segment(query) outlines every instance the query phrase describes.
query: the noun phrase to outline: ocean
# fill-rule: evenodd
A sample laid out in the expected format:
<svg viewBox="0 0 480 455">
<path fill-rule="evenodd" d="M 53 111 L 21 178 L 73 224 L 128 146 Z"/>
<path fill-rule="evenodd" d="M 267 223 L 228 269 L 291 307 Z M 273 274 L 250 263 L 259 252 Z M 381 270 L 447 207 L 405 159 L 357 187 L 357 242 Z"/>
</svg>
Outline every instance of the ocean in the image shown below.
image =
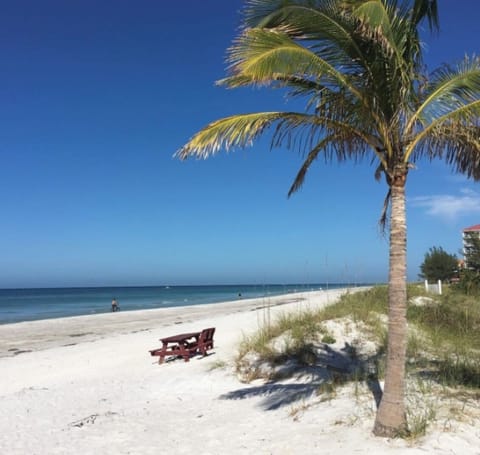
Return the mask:
<svg viewBox="0 0 480 455">
<path fill-rule="evenodd" d="M 0 289 L 0 324 L 65 317 L 105 313 L 111 311 L 111 302 L 113 298 L 117 299 L 120 311 L 128 311 L 193 305 L 222 302 L 243 299 L 263 297 L 298 292 L 323 289 L 335 289 L 347 286 L 347 284 L 338 284 L 266 285 L 224 285 L 117 287 L 48 288 L 30 289 Z"/>
</svg>

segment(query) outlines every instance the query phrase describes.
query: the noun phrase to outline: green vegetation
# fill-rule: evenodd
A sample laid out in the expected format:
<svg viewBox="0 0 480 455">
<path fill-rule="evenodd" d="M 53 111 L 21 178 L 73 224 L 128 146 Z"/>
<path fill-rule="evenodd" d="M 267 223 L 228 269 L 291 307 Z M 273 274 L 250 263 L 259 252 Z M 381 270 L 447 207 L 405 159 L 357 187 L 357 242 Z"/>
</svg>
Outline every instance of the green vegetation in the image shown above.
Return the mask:
<svg viewBox="0 0 480 455">
<path fill-rule="evenodd" d="M 460 270 L 459 277 L 459 281 L 454 286 L 457 291 L 465 294 L 471 296 L 476 296 L 480 295 L 480 271 L 472 270 L 468 269 Z"/>
<path fill-rule="evenodd" d="M 441 247 L 432 247 L 425 255 L 424 260 L 420 267 L 421 272 L 420 277 L 429 281 L 436 281 L 441 280 L 446 282 L 458 274 L 458 261 L 456 256 L 448 253 Z"/>
<path fill-rule="evenodd" d="M 474 389 L 480 387 L 480 303 L 471 297 L 454 292 L 450 292 L 443 296 L 437 296 L 435 302 L 424 306 L 414 306 L 409 309 L 409 319 L 426 334 L 429 343 L 425 347 L 426 355 L 413 359 L 412 366 L 423 368 L 427 366 L 430 374 L 443 385 L 469 387 Z"/>
<path fill-rule="evenodd" d="M 244 339 L 240 346 L 236 364 L 237 371 L 245 381 L 260 378 L 273 380 L 297 373 L 312 366 L 325 367 L 325 377 L 318 387 L 318 394 L 329 399 L 333 397 L 336 388 L 347 382 L 362 383 L 383 378 L 385 369 L 385 352 L 387 344 L 387 287 L 375 287 L 369 290 L 346 294 L 336 303 L 316 311 L 307 311 L 286 315 L 251 336 Z M 443 397 L 456 397 L 462 401 L 480 396 L 480 303 L 477 299 L 467 296 L 447 287 L 445 295 L 426 296 L 422 285 L 408 285 L 408 305 L 409 330 L 407 352 L 407 374 L 409 387 L 415 394 L 407 392 L 407 405 L 408 429 L 398 434 L 404 437 L 414 437 L 424 434 L 430 422 L 434 420 L 437 413 L 435 401 Z M 349 323 L 360 329 L 362 338 L 375 342 L 375 351 L 367 356 L 358 350 L 354 342 L 348 352 L 352 368 L 343 370 L 333 369 L 318 358 L 319 349 L 326 343 L 344 342 L 325 329 L 329 321 L 340 321 L 349 331 Z"/>
</svg>

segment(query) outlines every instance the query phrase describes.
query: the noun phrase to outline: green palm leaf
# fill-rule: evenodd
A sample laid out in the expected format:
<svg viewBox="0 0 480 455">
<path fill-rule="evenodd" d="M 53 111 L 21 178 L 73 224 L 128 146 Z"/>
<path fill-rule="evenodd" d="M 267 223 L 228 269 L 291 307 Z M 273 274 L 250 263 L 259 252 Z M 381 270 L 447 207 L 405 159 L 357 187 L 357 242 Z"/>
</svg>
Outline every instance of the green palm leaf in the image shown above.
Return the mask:
<svg viewBox="0 0 480 455">
<path fill-rule="evenodd" d="M 434 78 L 425 91 L 424 95 L 425 99 L 410 119 L 405 130 L 405 134 L 410 134 L 415 122 L 419 121 L 424 125 L 429 123 L 440 115 L 444 115 L 453 110 L 461 107 L 467 103 L 477 100 L 480 96 L 480 58 L 470 59 L 467 58 L 455 68 L 447 67 L 441 68 L 434 73 Z"/>
<path fill-rule="evenodd" d="M 408 162 L 409 157 L 414 153 L 416 147 L 424 141 L 429 139 L 428 136 L 435 136 L 442 128 L 446 128 L 452 133 L 459 134 L 463 131 L 470 128 L 477 123 L 480 116 L 480 99 L 472 102 L 451 110 L 447 113 L 436 118 L 427 126 L 415 136 L 413 140 L 405 147 L 404 157 L 404 161 Z M 442 146 L 439 142 L 438 147 Z M 449 145 L 445 142 L 445 146 Z"/>
<path fill-rule="evenodd" d="M 325 144 L 322 148 L 326 151 L 326 158 L 342 160 L 354 156 L 360 158 L 373 147 L 377 148 L 379 143 L 377 138 L 353 127 L 349 124 L 318 116 L 291 112 L 261 112 L 233 116 L 218 120 L 208 125 L 191 138 L 188 143 L 175 153 L 181 160 L 191 156 L 206 158 L 222 149 L 228 151 L 234 148 L 242 148 L 252 145 L 253 141 L 271 127 L 275 126 L 272 136 L 272 146 L 278 147 L 286 144 L 288 148 L 296 148 L 301 152 L 315 144 Z M 328 148 L 321 135 L 329 131 L 334 134 L 337 140 L 327 142 L 334 148 Z"/>
<path fill-rule="evenodd" d="M 274 81 L 284 80 L 288 82 L 293 75 L 305 79 L 310 79 L 314 82 L 323 86 L 336 87 L 340 86 L 346 89 L 356 96 L 361 98 L 361 95 L 345 75 L 326 60 L 320 57 L 310 50 L 296 43 L 285 31 L 261 29 L 251 29 L 245 31 L 237 40 L 229 52 L 230 71 L 233 75 L 218 82 L 233 88 L 241 85 L 250 84 L 268 85 Z"/>
<path fill-rule="evenodd" d="M 193 136 L 187 144 L 177 151 L 175 155 L 181 159 L 185 159 L 189 156 L 196 156 L 202 158 L 206 158 L 222 149 L 227 151 L 234 147 L 244 147 L 252 144 L 253 140 L 261 134 L 264 130 L 275 122 L 289 115 L 281 112 L 262 112 L 257 113 L 232 116 L 211 123 L 199 132 Z"/>
</svg>

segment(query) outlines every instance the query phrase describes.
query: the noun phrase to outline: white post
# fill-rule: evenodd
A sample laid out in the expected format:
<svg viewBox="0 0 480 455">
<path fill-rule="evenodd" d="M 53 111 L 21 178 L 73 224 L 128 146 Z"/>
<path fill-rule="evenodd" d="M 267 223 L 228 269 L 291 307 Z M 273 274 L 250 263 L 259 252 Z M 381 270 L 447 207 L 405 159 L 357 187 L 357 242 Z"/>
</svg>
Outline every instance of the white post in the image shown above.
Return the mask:
<svg viewBox="0 0 480 455">
<path fill-rule="evenodd" d="M 438 280 L 438 292 L 441 296 L 442 294 L 442 281 L 440 280 Z"/>
<path fill-rule="evenodd" d="M 428 280 L 426 279 L 424 283 L 425 283 L 425 289 L 427 293 L 429 291 L 428 284 Z"/>
</svg>

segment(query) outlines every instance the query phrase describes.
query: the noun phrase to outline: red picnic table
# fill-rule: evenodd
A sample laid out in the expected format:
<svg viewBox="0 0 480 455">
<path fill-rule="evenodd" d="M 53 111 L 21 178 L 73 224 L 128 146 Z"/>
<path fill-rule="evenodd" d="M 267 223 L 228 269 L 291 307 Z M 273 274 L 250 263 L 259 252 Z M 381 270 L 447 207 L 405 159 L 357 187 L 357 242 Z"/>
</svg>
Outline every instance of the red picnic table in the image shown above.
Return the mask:
<svg viewBox="0 0 480 455">
<path fill-rule="evenodd" d="M 184 333 L 160 339 L 162 343 L 162 347 L 159 349 L 151 351 L 151 355 L 159 355 L 159 363 L 163 363 L 165 356 L 170 355 L 183 357 L 186 362 L 189 361 L 191 353 L 191 348 L 198 345 L 198 340 L 201 332 L 192 332 L 190 333 Z"/>
<path fill-rule="evenodd" d="M 215 331 L 215 328 L 208 328 L 210 329 L 205 329 L 200 332 L 196 332 L 184 333 L 160 339 L 163 347 L 149 351 L 152 356 L 159 356 L 159 362 L 160 364 L 164 362 L 164 358 L 169 355 L 177 357 L 182 357 L 187 363 L 189 360 L 191 355 L 193 355 L 199 351 L 202 355 L 206 355 L 207 349 L 213 349 L 213 335 Z"/>
</svg>

